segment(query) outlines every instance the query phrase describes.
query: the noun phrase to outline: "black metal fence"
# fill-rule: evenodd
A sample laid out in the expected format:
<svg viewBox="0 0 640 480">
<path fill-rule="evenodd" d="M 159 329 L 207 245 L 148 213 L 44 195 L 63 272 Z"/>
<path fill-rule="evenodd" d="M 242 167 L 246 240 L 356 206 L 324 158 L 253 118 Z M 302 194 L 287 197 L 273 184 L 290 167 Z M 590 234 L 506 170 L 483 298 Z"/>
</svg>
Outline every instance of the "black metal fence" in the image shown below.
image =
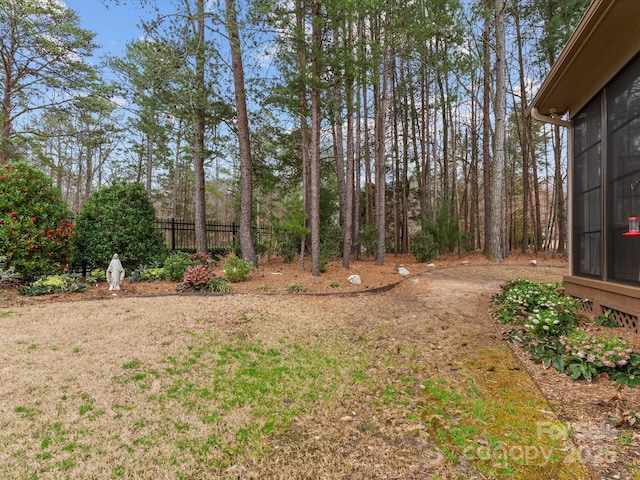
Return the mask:
<svg viewBox="0 0 640 480">
<path fill-rule="evenodd" d="M 172 219 L 157 219 L 156 225 L 163 235 L 165 240 L 165 244 L 172 250 L 181 249 L 195 249 L 195 221 Z M 207 223 L 206 228 L 207 246 L 208 250 L 223 248 L 232 248 L 239 244 L 239 224 L 234 222 L 226 223 Z M 252 231 L 254 242 L 260 243 L 264 237 L 279 233 L 268 227 L 259 227 L 253 226 Z"/>
</svg>

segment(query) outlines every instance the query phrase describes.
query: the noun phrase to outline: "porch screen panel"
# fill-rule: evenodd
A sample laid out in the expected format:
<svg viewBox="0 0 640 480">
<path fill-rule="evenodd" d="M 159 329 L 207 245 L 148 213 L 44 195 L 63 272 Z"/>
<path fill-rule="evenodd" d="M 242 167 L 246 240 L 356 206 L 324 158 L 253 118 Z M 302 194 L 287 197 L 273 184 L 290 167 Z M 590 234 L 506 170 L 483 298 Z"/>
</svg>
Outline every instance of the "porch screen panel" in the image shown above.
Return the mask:
<svg viewBox="0 0 640 480">
<path fill-rule="evenodd" d="M 573 275 L 601 278 L 603 261 L 602 256 L 602 132 L 601 98 L 599 94 L 574 118 L 574 133 L 573 140 L 574 144 L 573 185 L 573 235 L 572 239 Z"/>
<path fill-rule="evenodd" d="M 607 252 L 608 278 L 625 283 L 640 284 L 640 236 L 629 236 L 629 217 L 640 216 L 640 57 L 635 57 L 612 81 L 606 88 L 607 118 L 607 162 L 608 166 L 607 215 Z"/>
</svg>

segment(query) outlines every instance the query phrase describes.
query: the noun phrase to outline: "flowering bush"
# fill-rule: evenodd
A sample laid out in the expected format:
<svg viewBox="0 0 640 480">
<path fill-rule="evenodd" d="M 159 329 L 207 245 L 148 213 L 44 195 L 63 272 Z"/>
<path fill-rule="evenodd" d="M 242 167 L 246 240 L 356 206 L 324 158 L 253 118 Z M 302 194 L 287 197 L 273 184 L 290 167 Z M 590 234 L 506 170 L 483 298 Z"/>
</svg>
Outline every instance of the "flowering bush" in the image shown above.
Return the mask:
<svg viewBox="0 0 640 480">
<path fill-rule="evenodd" d="M 524 324 L 532 335 L 539 338 L 569 333 L 577 327 L 578 314 L 580 302 L 574 298 L 565 296 L 562 285 L 555 283 L 538 283 L 525 279 L 517 279 L 504 285 L 500 294 L 494 296 L 493 300 L 497 305 L 495 312 L 502 323 Z"/>
<path fill-rule="evenodd" d="M 494 296 L 493 301 L 497 306 L 495 311 L 499 319 L 502 323 L 524 323 L 527 319 L 528 315 L 532 313 L 534 309 L 550 304 L 561 298 L 562 294 L 562 288 L 559 284 L 553 283 L 539 283 L 526 279 L 517 279 L 503 284 L 501 293 Z"/>
<path fill-rule="evenodd" d="M 11 163 L 0 168 L 0 251 L 6 258 L 6 265 L 12 268 L 26 280 L 45 274 L 59 273 L 66 270 L 71 258 L 70 239 L 74 226 L 67 221 L 72 216 L 58 189 L 53 187 L 51 179 L 41 172 L 23 163 Z"/>
<path fill-rule="evenodd" d="M 510 341 L 519 345 L 530 354 L 532 360 L 541 362 L 545 368 L 554 367 L 561 372 L 566 372 L 573 380 L 583 379 L 589 381 L 594 377 L 602 373 L 607 373 L 616 382 L 633 387 L 640 386 L 640 354 L 634 352 L 623 339 L 616 337 L 594 337 L 578 329 L 578 311 L 580 304 L 579 300 L 561 295 L 562 289 L 558 284 L 537 284 L 528 280 L 516 280 L 506 284 L 501 293 L 492 298 L 497 305 L 495 310 L 502 322 L 518 324 L 520 319 L 525 315 L 524 328 L 514 328 L 507 334 Z M 603 325 L 602 321 L 597 318 L 596 323 Z"/>
<path fill-rule="evenodd" d="M 569 357 L 574 356 L 583 359 L 587 362 L 595 365 L 598 370 L 608 369 L 613 369 L 626 366 L 629 361 L 630 355 L 633 351 L 624 340 L 617 337 L 606 338 L 602 337 L 593 337 L 582 332 L 577 331 L 560 339 L 561 343 L 565 346 L 565 354 Z"/>
<path fill-rule="evenodd" d="M 538 337 L 556 336 L 564 331 L 565 327 L 561 322 L 560 315 L 555 310 L 545 309 L 534 309 L 531 315 L 529 315 L 527 322 L 525 326 L 533 336 Z"/>
</svg>

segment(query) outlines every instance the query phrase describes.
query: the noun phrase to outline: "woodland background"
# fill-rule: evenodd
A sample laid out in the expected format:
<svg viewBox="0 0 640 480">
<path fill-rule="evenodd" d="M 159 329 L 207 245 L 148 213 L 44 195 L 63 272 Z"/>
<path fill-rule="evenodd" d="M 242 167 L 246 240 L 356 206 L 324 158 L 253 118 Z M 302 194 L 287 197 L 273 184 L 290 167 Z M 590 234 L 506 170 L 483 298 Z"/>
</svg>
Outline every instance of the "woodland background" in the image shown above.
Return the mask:
<svg viewBox="0 0 640 480">
<path fill-rule="evenodd" d="M 131 37 L 124 56 L 93 59 L 94 34 L 81 26 L 84 20 L 57 0 L 0 0 L 1 73 L 0 164 L 22 159 L 49 175 L 76 214 L 90 195 L 116 179 L 143 183 L 159 217 L 194 220 L 197 246 L 201 252 L 205 222 L 239 222 L 242 256 L 255 261 L 256 249 L 250 234 L 252 225 L 269 226 L 300 235 L 300 253 L 309 250 L 314 273 L 318 272 L 321 252 L 328 245 L 341 254 L 345 268 L 364 248 L 382 265 L 385 253 L 406 253 L 415 234 L 429 235 L 439 252 L 482 249 L 490 259 L 501 260 L 514 248 L 557 256 L 567 253 L 565 132 L 558 127 L 533 122 L 524 112 L 590 2 L 585 0 L 416 0 L 405 2 L 377 0 L 226 0 L 222 2 L 200 0 L 140 1 L 142 37 Z M 119 0 L 106 0 L 111 9 L 119 9 Z"/>
</svg>

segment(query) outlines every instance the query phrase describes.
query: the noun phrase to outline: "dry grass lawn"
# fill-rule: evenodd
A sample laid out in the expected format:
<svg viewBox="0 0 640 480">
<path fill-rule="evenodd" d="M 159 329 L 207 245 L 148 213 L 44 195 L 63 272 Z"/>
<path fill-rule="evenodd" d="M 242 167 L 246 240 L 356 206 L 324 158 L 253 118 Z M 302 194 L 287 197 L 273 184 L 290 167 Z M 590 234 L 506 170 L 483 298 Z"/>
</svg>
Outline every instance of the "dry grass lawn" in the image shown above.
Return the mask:
<svg viewBox="0 0 640 480">
<path fill-rule="evenodd" d="M 80 301 L 49 301 L 7 302 L 0 310 L 0 477 L 6 479 L 111 478 L 393 479 L 524 478 L 533 479 L 632 478 L 636 457 L 628 453 L 638 446 L 635 434 L 623 442 L 602 418 L 559 418 L 555 399 L 547 400 L 522 363 L 502 340 L 491 319 L 487 303 L 503 281 L 525 276 L 534 280 L 559 281 L 567 266 L 530 267 L 523 263 L 504 265 L 462 265 L 430 269 L 411 266 L 412 274 L 389 292 L 352 291 L 350 295 L 306 295 L 247 293 L 237 295 L 137 297 L 131 294 Z M 597 456 L 569 432 L 574 422 L 582 430 L 587 420 L 595 429 L 591 437 L 600 435 Z"/>
</svg>

